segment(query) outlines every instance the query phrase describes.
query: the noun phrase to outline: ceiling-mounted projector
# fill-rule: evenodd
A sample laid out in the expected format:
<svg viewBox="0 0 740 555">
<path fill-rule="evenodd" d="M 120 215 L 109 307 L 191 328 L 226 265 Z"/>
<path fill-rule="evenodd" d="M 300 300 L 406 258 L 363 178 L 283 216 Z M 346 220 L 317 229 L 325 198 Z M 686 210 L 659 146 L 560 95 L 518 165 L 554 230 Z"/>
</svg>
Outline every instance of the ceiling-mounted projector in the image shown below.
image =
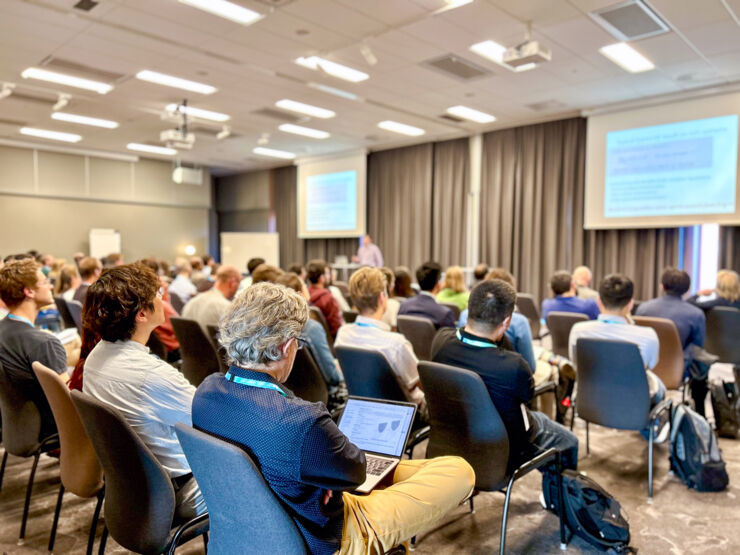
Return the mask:
<svg viewBox="0 0 740 555">
<path fill-rule="evenodd" d="M 530 64 L 537 64 L 551 61 L 551 51 L 541 45 L 536 41 L 528 40 L 521 44 L 507 49 L 503 56 L 502 62 L 512 67 L 518 67 Z"/>
<path fill-rule="evenodd" d="M 179 129 L 168 129 L 170 130 L 165 130 L 160 133 L 160 141 L 166 143 L 167 146 L 171 148 L 184 149 L 192 149 L 195 142 L 195 134 L 184 132 Z"/>
</svg>

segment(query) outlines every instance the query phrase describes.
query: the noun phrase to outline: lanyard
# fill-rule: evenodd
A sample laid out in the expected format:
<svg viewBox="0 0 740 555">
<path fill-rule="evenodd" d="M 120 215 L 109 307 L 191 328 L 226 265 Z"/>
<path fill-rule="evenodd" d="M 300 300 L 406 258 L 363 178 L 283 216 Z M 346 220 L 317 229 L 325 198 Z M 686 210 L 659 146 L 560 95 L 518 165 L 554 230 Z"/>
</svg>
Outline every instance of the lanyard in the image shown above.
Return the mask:
<svg viewBox="0 0 740 555">
<path fill-rule="evenodd" d="M 280 388 L 276 385 L 271 383 L 232 375 L 230 372 L 227 372 L 224 377 L 228 380 L 238 384 L 247 386 L 251 387 L 255 387 L 263 389 L 275 390 L 285 397 L 287 397 L 286 393 Z"/>
<path fill-rule="evenodd" d="M 485 341 L 481 341 L 468 338 L 462 336 L 459 328 L 456 332 L 457 338 L 465 344 L 477 347 L 486 348 L 497 348 L 496 344 Z"/>
<path fill-rule="evenodd" d="M 621 325 L 628 324 L 628 322 L 624 322 L 620 320 L 619 320 L 600 319 L 599 321 L 606 324 L 614 324 Z"/>
<path fill-rule="evenodd" d="M 32 327 L 35 327 L 33 323 L 28 319 L 24 317 L 15 315 L 11 313 L 10 312 L 7 316 L 8 319 L 14 320 L 26 323 Z"/>
<path fill-rule="evenodd" d="M 372 328 L 381 329 L 381 330 L 383 329 L 379 326 L 373 324 L 361 322 L 354 322 L 354 323 L 356 326 Z"/>
</svg>

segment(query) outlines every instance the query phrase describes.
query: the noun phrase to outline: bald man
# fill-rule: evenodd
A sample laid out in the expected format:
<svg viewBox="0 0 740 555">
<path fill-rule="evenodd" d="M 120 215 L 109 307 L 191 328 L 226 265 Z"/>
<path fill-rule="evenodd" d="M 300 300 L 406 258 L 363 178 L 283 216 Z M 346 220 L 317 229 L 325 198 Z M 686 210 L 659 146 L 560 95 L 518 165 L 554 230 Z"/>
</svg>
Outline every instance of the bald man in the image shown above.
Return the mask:
<svg viewBox="0 0 740 555">
<path fill-rule="evenodd" d="M 227 265 L 220 267 L 216 273 L 214 286 L 209 290 L 194 297 L 184 306 L 182 317 L 195 320 L 207 334 L 207 325 L 218 325 L 220 319 L 231 307 L 231 302 L 238 289 L 241 278 L 241 274 L 236 267 Z"/>
<path fill-rule="evenodd" d="M 578 266 L 573 272 L 572 276 L 577 292 L 577 297 L 584 299 L 598 299 L 599 295 L 597 291 L 589 287 L 592 278 L 592 274 L 590 270 L 587 266 Z"/>
</svg>

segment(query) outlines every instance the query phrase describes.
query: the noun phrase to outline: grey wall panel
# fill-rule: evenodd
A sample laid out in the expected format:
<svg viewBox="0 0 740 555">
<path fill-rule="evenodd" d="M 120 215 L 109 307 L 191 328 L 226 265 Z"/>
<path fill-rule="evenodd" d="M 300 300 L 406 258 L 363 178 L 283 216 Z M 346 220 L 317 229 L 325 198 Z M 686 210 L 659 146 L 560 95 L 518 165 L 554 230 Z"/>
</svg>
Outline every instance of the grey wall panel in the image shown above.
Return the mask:
<svg viewBox="0 0 740 555">
<path fill-rule="evenodd" d="M 246 210 L 270 210 L 270 170 L 265 170 L 235 175 L 217 179 L 217 208 L 218 212 Z"/>
<path fill-rule="evenodd" d="M 132 163 L 123 161 L 105 159 L 89 157 L 89 189 L 90 197 L 100 199 L 129 201 L 134 200 L 132 182 Z"/>
<path fill-rule="evenodd" d="M 218 223 L 220 232 L 269 232 L 269 220 L 270 210 L 244 210 L 240 211 L 220 212 Z"/>
<path fill-rule="evenodd" d="M 34 194 L 34 169 L 33 152 L 32 150 L 0 146 L 0 191 L 7 192 Z"/>
<path fill-rule="evenodd" d="M 86 181 L 85 158 L 82 156 L 43 151 L 37 151 L 38 163 L 38 193 L 42 195 L 69 197 L 77 198 L 86 196 Z"/>
<path fill-rule="evenodd" d="M 173 168 L 171 164 L 150 160 L 141 159 L 135 166 L 134 192 L 136 201 L 166 204 L 176 203 L 175 190 L 176 184 L 172 181 L 171 176 Z"/>
</svg>

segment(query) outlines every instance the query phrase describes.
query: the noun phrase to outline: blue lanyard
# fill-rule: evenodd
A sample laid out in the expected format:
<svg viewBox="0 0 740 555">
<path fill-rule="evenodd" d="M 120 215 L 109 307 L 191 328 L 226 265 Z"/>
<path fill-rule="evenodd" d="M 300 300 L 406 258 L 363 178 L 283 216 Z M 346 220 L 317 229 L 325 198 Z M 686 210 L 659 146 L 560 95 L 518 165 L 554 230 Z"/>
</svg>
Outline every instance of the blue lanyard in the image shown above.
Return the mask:
<svg viewBox="0 0 740 555">
<path fill-rule="evenodd" d="M 10 312 L 7 316 L 8 319 L 14 320 L 26 323 L 32 327 L 35 327 L 33 323 L 28 319 L 24 317 L 15 315 L 11 313 Z"/>
<path fill-rule="evenodd" d="M 356 326 L 372 328 L 381 329 L 381 330 L 383 329 L 379 326 L 373 324 L 361 322 L 354 322 L 354 323 Z"/>
<path fill-rule="evenodd" d="M 628 322 L 623 322 L 619 320 L 600 319 L 599 321 L 606 324 L 614 324 L 621 325 L 628 324 Z"/>
<path fill-rule="evenodd" d="M 226 379 L 235 383 L 251 387 L 255 387 L 265 389 L 274 390 L 278 392 L 285 397 L 287 397 L 286 393 L 282 389 L 276 385 L 271 383 L 232 375 L 229 371 L 225 375 Z"/>
<path fill-rule="evenodd" d="M 477 347 L 486 348 L 497 348 L 497 345 L 489 342 L 476 340 L 465 337 L 462 336 L 459 328 L 456 332 L 457 338 L 465 344 Z"/>
</svg>

